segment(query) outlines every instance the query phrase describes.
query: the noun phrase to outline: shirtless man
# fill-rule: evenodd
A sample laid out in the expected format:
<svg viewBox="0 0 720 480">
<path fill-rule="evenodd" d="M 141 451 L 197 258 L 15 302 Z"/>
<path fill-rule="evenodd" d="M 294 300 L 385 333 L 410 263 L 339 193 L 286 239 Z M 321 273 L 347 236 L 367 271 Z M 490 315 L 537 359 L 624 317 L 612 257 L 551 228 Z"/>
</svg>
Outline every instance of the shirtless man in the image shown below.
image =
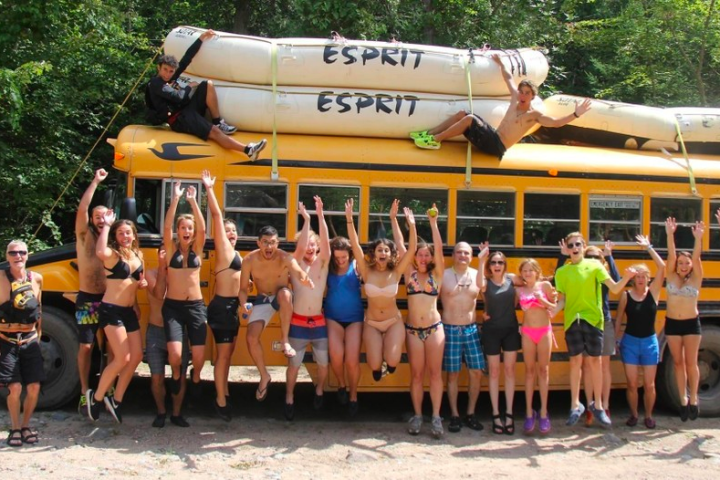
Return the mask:
<svg viewBox="0 0 720 480">
<path fill-rule="evenodd" d="M 79 340 L 79 347 L 77 359 L 81 390 L 81 394 L 78 409 L 79 413 L 84 414 L 86 410 L 86 400 L 85 393 L 89 388 L 89 375 L 91 363 L 91 352 L 98 328 L 98 310 L 106 288 L 105 274 L 102 263 L 95 253 L 97 238 L 104 224 L 104 215 L 108 209 L 102 205 L 94 207 L 91 217 L 88 212 L 96 188 L 109 174 L 103 169 L 98 169 L 93 180 L 81 198 L 76 216 L 75 232 L 76 236 L 76 251 L 79 279 L 79 290 L 76 300 L 76 317 Z"/>
<path fill-rule="evenodd" d="M 453 249 L 453 266 L 444 271 L 441 293 L 442 308 L 442 318 L 446 339 L 443 363 L 443 368 L 447 373 L 447 391 L 451 412 L 449 432 L 460 432 L 463 423 L 473 430 L 481 430 L 484 428 L 475 415 L 475 409 L 480 390 L 482 371 L 486 366 L 482 351 L 476 321 L 476 307 L 477 297 L 480 291 L 479 271 L 469 266 L 473 256 L 471 246 L 465 242 L 459 242 Z M 461 421 L 458 409 L 458 381 L 464 355 L 469 376 L 468 403 L 465 418 Z"/>
<path fill-rule="evenodd" d="M 245 259 L 241 273 L 240 290 L 238 297 L 243 318 L 249 317 L 246 340 L 249 352 L 261 375 L 261 379 L 256 392 L 256 400 L 261 401 L 265 400 L 271 378 L 265 365 L 263 350 L 259 340 L 262 332 L 277 310 L 280 311 L 283 351 L 288 358 L 296 355 L 288 339 L 293 308 L 291 292 L 288 288 L 288 278 L 290 274 L 303 284 L 312 288 L 313 282 L 291 254 L 278 249 L 279 242 L 277 230 L 271 226 L 266 226 L 260 229 L 257 244 L 259 248 L 251 252 Z M 251 278 L 258 292 L 251 310 L 246 309 L 246 305 Z"/>
<path fill-rule="evenodd" d="M 324 288 L 314 288 L 306 286 L 294 277 L 291 278 L 294 295 L 293 310 L 289 333 L 289 342 L 297 354 L 289 359 L 286 382 L 286 396 L 284 414 L 288 422 L 294 419 L 294 389 L 307 345 L 311 344 L 314 358 L 317 365 L 317 378 L 313 406 L 317 411 L 322 407 L 324 386 L 328 373 L 328 331 L 322 307 Z M 324 218 L 322 201 L 319 196 L 315 196 L 316 213 L 318 217 L 320 236 L 310 229 L 310 216 L 301 201 L 298 211 L 304 219 L 304 224 L 297 242 L 294 258 L 315 285 L 326 286 L 329 268 L 330 254 L 330 243 L 327 225 Z"/>
<path fill-rule="evenodd" d="M 478 149 L 501 160 L 507 149 L 519 141 L 538 123 L 543 126 L 556 128 L 561 127 L 580 117 L 592 107 L 588 98 L 575 107 L 574 113 L 558 118 L 551 117 L 533 109 L 531 103 L 538 92 L 537 86 L 530 80 L 522 80 L 516 88 L 511 74 L 498 54 L 494 54 L 492 58 L 500 68 L 511 98 L 507 112 L 496 130 L 480 117 L 462 110 L 434 128 L 421 132 L 414 132 L 409 135 L 420 149 L 440 149 L 442 141 L 462 134 Z"/>
<path fill-rule="evenodd" d="M 158 268 L 149 270 L 145 274 L 145 278 L 148 283 L 147 287 L 149 310 L 148 323 L 146 333 L 146 342 L 145 355 L 151 374 L 151 391 L 156 404 L 157 414 L 151 426 L 158 428 L 164 427 L 167 414 L 165 404 L 166 393 L 165 384 L 165 369 L 168 359 L 167 345 L 162 314 L 162 308 L 166 291 L 167 262 L 165 248 L 162 244 L 158 251 Z M 178 394 L 172 394 L 172 413 L 169 420 L 175 425 L 182 427 L 190 427 L 189 423 L 180 415 L 187 384 L 185 370 L 189 361 L 189 352 L 187 339 L 183 339 L 182 369 L 180 379 L 180 390 Z"/>
</svg>

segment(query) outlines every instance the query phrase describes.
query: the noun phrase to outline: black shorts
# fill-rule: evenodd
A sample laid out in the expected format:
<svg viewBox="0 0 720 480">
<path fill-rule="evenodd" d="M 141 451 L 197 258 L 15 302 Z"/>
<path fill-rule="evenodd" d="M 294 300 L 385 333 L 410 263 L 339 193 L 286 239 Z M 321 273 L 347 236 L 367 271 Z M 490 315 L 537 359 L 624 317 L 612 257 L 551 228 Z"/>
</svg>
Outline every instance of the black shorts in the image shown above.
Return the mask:
<svg viewBox="0 0 720 480">
<path fill-rule="evenodd" d="M 24 385 L 43 382 L 45 378 L 44 364 L 39 339 L 20 345 L 0 339 L 0 385 L 8 385 L 14 383 L 21 383 Z M 36 332 L 30 332 L 23 335 L 24 338 L 36 334 Z M 15 336 L 10 334 L 4 333 L 8 336 Z"/>
<path fill-rule="evenodd" d="M 99 311 L 99 324 L 101 328 L 105 328 L 107 326 L 124 327 L 128 333 L 139 331 L 139 322 L 135 311 L 133 307 L 126 307 L 102 302 Z"/>
<path fill-rule="evenodd" d="M 104 294 L 93 294 L 79 291 L 75 303 L 76 307 L 75 311 L 75 315 L 79 339 L 79 343 L 84 344 L 93 344 L 95 339 L 96 334 L 99 327 L 99 308 Z"/>
<path fill-rule="evenodd" d="M 599 328 L 593 326 L 583 319 L 577 319 L 565 332 L 566 343 L 569 355 L 572 357 L 586 352 L 589 357 L 597 357 L 602 355 L 603 351 L 604 338 L 603 331 Z"/>
<path fill-rule="evenodd" d="M 202 300 L 194 300 L 184 301 L 169 299 L 165 299 L 162 309 L 166 338 L 168 342 L 182 342 L 184 335 L 183 329 L 187 329 L 187 336 L 191 346 L 200 346 L 205 345 L 207 337 L 207 310 Z"/>
<path fill-rule="evenodd" d="M 238 297 L 224 297 L 216 295 L 211 301 L 207 309 L 208 325 L 213 333 L 214 339 L 216 344 L 225 343 L 232 343 L 238 334 L 240 324 L 238 317 L 238 311 L 239 301 Z"/>
<path fill-rule="evenodd" d="M 204 117 L 207 110 L 206 102 L 207 92 L 207 81 L 203 81 L 198 86 L 192 96 L 189 103 L 178 112 L 170 124 L 172 130 L 181 133 L 187 133 L 195 136 L 207 141 L 213 124 Z"/>
<path fill-rule="evenodd" d="M 666 336 L 677 336 L 698 335 L 702 335 L 701 328 L 700 318 L 698 317 L 694 319 L 679 320 L 666 317 L 664 330 Z"/>
<path fill-rule="evenodd" d="M 501 159 L 506 151 L 506 149 L 495 129 L 489 125 L 482 119 L 476 115 L 472 115 L 473 121 L 469 127 L 465 130 L 464 135 L 475 147 L 484 152 L 495 156 Z"/>
<path fill-rule="evenodd" d="M 483 353 L 487 356 L 498 355 L 502 352 L 515 352 L 521 349 L 522 342 L 518 326 L 494 328 L 489 328 L 482 326 L 481 340 Z"/>
</svg>

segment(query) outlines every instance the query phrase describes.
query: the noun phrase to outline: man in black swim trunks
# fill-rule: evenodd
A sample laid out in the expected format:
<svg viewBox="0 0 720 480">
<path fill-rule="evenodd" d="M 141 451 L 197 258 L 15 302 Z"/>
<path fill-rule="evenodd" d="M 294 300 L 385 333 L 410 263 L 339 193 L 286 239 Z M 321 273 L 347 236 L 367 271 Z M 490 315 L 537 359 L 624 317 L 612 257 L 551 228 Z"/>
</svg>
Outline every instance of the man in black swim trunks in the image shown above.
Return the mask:
<svg viewBox="0 0 720 480">
<path fill-rule="evenodd" d="M 587 99 L 577 105 L 573 113 L 559 118 L 550 117 L 532 108 L 531 102 L 538 93 L 537 87 L 531 80 L 522 80 L 516 88 L 511 74 L 497 53 L 491 57 L 500 68 L 511 98 L 509 107 L 499 126 L 496 130 L 480 117 L 462 110 L 436 127 L 422 132 L 414 132 L 409 135 L 420 149 L 440 149 L 442 141 L 462 134 L 479 150 L 502 159 L 507 149 L 519 141 L 538 123 L 543 126 L 556 128 L 564 126 L 582 115 L 590 109 L 592 103 Z"/>
<path fill-rule="evenodd" d="M 264 139 L 256 143 L 243 144 L 227 136 L 233 134 L 236 130 L 235 126 L 228 125 L 220 115 L 217 94 L 212 81 L 192 82 L 186 85 L 176 82 L 180 76 L 188 66 L 205 41 L 214 37 L 216 32 L 208 29 L 190 47 L 179 62 L 173 55 L 162 55 L 158 62 L 158 74 L 148 82 L 145 94 L 145 102 L 149 110 L 147 120 L 156 125 L 168 123 L 173 131 L 191 134 L 204 140 L 213 140 L 224 148 L 245 153 L 253 162 L 268 142 Z M 212 123 L 205 118 L 206 110 L 210 111 Z"/>
</svg>

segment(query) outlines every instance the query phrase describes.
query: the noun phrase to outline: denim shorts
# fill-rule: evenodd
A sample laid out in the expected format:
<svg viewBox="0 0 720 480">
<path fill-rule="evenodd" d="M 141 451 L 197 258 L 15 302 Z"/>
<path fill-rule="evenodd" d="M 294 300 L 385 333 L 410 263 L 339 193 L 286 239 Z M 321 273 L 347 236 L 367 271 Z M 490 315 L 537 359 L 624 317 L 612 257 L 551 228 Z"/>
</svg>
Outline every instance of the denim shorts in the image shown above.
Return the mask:
<svg viewBox="0 0 720 480">
<path fill-rule="evenodd" d="M 628 365 L 645 366 L 651 366 L 658 365 L 660 357 L 657 336 L 654 334 L 648 337 L 641 338 L 632 336 L 625 333 L 620 342 L 620 351 L 623 363 Z"/>
</svg>

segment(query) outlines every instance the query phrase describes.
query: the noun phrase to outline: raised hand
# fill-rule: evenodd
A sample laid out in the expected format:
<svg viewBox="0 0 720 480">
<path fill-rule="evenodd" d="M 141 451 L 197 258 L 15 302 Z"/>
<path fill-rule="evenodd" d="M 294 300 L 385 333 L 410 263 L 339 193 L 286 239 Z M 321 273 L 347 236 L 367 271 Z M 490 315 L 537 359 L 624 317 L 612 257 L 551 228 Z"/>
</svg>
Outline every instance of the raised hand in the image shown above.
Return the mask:
<svg viewBox="0 0 720 480">
<path fill-rule="evenodd" d="M 353 198 L 348 198 L 346 201 L 345 206 L 346 221 L 352 221 L 353 219 L 353 213 L 354 202 Z"/>
<path fill-rule="evenodd" d="M 480 244 L 479 245 L 479 249 L 478 258 L 481 262 L 485 260 L 489 255 L 489 241 L 488 243 L 487 241 Z"/>
<path fill-rule="evenodd" d="M 214 185 L 216 180 L 216 177 L 211 177 L 210 171 L 206 169 L 202 171 L 202 181 L 207 190 L 212 189 Z"/>
<path fill-rule="evenodd" d="M 604 246 L 603 252 L 603 256 L 607 257 L 612 255 L 612 251 L 615 245 L 611 240 L 606 240 Z"/>
<path fill-rule="evenodd" d="M 107 209 L 103 216 L 104 225 L 111 226 L 115 222 L 116 216 L 113 210 L 111 209 Z"/>
<path fill-rule="evenodd" d="M 624 273 L 624 277 L 626 277 L 629 279 L 630 279 L 634 278 L 637 274 L 637 270 L 631 267 L 629 267 L 625 269 Z"/>
<path fill-rule="evenodd" d="M 435 203 L 433 203 L 432 208 L 427 211 L 428 218 L 431 225 L 437 224 L 439 211 L 437 208 Z"/>
<path fill-rule="evenodd" d="M 674 234 L 677 228 L 677 224 L 675 218 L 671 217 L 668 217 L 665 222 L 665 227 L 667 235 L 669 236 Z"/>
<path fill-rule="evenodd" d="M 399 205 L 400 203 L 399 199 L 394 199 L 391 206 L 389 214 L 389 216 L 391 220 L 396 220 L 399 209 Z"/>
<path fill-rule="evenodd" d="M 178 198 L 182 196 L 185 190 L 181 187 L 181 182 L 177 180 L 174 184 L 173 193 L 173 197 Z"/>
<path fill-rule="evenodd" d="M 692 228 L 692 232 L 694 237 L 697 238 L 702 238 L 703 235 L 705 230 L 705 225 L 703 221 L 697 221 L 693 227 Z"/>
<path fill-rule="evenodd" d="M 105 169 L 99 168 L 101 169 L 96 170 L 94 179 L 99 183 L 103 181 L 107 178 L 108 174 L 108 173 Z"/>
<path fill-rule="evenodd" d="M 412 227 L 413 226 L 415 225 L 415 219 L 412 210 L 407 207 L 404 207 L 403 209 L 408 225 Z"/>
<path fill-rule="evenodd" d="M 323 209 L 324 206 L 322 200 L 320 196 L 315 195 L 314 197 L 313 197 L 315 201 L 316 215 L 321 216 L 324 214 Z"/>
<path fill-rule="evenodd" d="M 305 207 L 303 202 L 299 202 L 298 205 L 298 212 L 303 218 L 306 222 L 310 220 L 310 215 L 307 211 Z"/>
<path fill-rule="evenodd" d="M 560 249 L 561 253 L 561 255 L 565 256 L 569 256 L 571 255 L 570 251 L 567 247 L 565 240 L 566 239 L 561 239 L 559 242 Z"/>
<path fill-rule="evenodd" d="M 580 104 L 576 104 L 574 112 L 577 117 L 581 116 L 591 109 L 591 105 L 592 103 L 589 98 L 585 98 Z"/>
<path fill-rule="evenodd" d="M 647 249 L 650 245 L 650 241 L 648 237 L 644 235 L 638 234 L 640 235 L 636 235 L 636 243 L 643 248 Z"/>
<path fill-rule="evenodd" d="M 197 192 L 195 187 L 190 185 L 187 189 L 186 194 L 186 200 L 191 201 L 196 201 L 196 196 Z"/>
</svg>

